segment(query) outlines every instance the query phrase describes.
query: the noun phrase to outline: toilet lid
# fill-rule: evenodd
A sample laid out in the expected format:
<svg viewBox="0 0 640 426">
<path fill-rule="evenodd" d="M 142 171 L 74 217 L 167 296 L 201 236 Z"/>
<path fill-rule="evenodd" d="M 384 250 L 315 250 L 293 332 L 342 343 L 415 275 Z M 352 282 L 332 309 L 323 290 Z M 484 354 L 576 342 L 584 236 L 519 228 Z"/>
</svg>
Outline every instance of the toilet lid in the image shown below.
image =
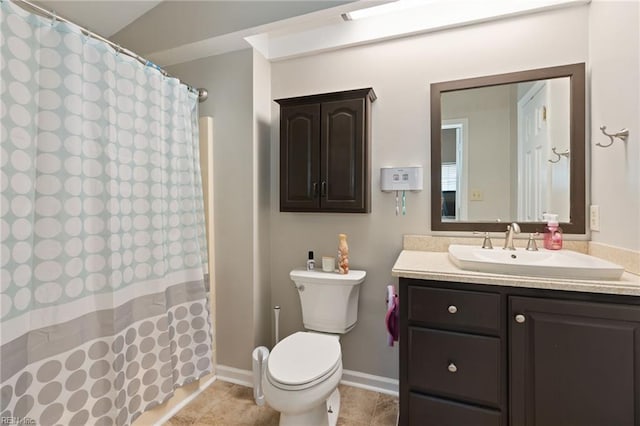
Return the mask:
<svg viewBox="0 0 640 426">
<path fill-rule="evenodd" d="M 315 380 L 334 370 L 336 365 L 341 360 L 341 349 L 338 338 L 334 336 L 307 332 L 297 332 L 285 338 L 276 345 L 269 356 L 267 363 L 270 376 L 278 382 L 287 385 L 301 385 Z"/>
</svg>

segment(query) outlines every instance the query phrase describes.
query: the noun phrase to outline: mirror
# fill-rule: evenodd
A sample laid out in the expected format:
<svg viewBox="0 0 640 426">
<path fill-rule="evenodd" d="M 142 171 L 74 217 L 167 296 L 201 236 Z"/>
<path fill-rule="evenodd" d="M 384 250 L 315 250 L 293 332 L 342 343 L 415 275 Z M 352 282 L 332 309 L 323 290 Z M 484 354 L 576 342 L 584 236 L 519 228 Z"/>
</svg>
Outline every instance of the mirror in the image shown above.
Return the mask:
<svg viewBox="0 0 640 426">
<path fill-rule="evenodd" d="M 518 222 L 523 232 L 542 232 L 545 223 L 542 218 L 544 212 L 558 214 L 564 233 L 585 233 L 585 64 L 569 65 L 431 84 L 431 221 L 433 231 L 505 231 L 507 223 Z"/>
</svg>

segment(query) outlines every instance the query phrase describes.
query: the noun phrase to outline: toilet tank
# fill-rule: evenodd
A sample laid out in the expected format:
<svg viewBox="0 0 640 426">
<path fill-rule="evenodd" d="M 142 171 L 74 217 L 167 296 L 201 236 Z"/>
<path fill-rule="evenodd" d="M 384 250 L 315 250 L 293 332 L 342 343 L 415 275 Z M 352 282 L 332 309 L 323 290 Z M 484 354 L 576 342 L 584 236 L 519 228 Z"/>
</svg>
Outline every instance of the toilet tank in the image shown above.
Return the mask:
<svg viewBox="0 0 640 426">
<path fill-rule="evenodd" d="M 303 320 L 305 329 L 322 332 L 343 334 L 351 330 L 357 322 L 359 289 L 366 276 L 366 272 L 359 270 L 350 270 L 348 274 L 340 274 L 332 272 L 312 271 L 297 269 L 290 272 L 290 277 L 294 282 L 300 298 Z"/>
</svg>

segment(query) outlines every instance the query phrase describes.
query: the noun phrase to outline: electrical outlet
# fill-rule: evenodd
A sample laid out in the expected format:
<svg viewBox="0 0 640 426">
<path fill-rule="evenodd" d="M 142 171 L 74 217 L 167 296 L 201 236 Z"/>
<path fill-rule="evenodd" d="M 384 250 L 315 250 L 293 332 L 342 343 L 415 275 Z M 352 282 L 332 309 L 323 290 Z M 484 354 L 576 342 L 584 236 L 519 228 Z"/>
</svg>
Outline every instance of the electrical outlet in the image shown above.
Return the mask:
<svg viewBox="0 0 640 426">
<path fill-rule="evenodd" d="M 471 190 L 471 194 L 470 199 L 472 201 L 482 201 L 483 199 L 483 194 L 481 190 L 476 190 Z"/>
<path fill-rule="evenodd" d="M 593 231 L 600 231 L 600 219 L 599 206 L 597 205 L 591 205 L 590 208 L 590 229 Z"/>
</svg>

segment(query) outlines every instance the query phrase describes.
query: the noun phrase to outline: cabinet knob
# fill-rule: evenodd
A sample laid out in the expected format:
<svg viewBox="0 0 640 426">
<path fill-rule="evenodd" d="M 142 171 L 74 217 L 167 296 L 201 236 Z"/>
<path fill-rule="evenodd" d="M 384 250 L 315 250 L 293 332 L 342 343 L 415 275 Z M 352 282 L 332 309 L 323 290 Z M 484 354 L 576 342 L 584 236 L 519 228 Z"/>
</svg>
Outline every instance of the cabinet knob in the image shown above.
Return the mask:
<svg viewBox="0 0 640 426">
<path fill-rule="evenodd" d="M 518 323 L 524 323 L 526 321 L 526 317 L 525 316 L 521 314 L 517 314 L 515 317 L 515 321 Z"/>
<path fill-rule="evenodd" d="M 327 185 L 326 181 L 322 181 L 321 184 L 321 197 L 325 197 L 327 194 Z"/>
<path fill-rule="evenodd" d="M 448 366 L 447 368 L 449 372 L 454 373 L 458 372 L 457 371 L 457 367 L 452 361 Z"/>
<path fill-rule="evenodd" d="M 457 312 L 457 307 L 454 305 L 450 305 L 448 308 L 448 312 L 452 314 L 458 313 Z"/>
</svg>

